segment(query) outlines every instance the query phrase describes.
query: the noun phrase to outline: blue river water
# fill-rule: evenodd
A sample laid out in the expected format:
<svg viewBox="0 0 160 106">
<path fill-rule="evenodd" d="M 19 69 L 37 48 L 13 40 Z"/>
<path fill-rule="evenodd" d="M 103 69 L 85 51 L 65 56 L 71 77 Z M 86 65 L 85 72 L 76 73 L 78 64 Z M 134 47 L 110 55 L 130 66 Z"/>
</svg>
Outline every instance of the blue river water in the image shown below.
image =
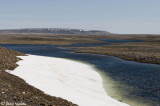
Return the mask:
<svg viewBox="0 0 160 106">
<path fill-rule="evenodd" d="M 71 59 L 86 62 L 91 64 L 104 73 L 106 73 L 112 80 L 117 82 L 118 85 L 116 86 L 120 91 L 118 92 L 122 92 L 122 98 L 119 100 L 121 101 L 127 102 L 126 98 L 132 100 L 130 101 L 140 102 L 144 103 L 149 106 L 159 106 L 160 104 L 160 65 L 144 63 L 140 63 L 131 61 L 127 61 L 116 57 L 110 56 L 98 55 L 82 53 L 74 53 L 70 52 L 66 49 L 59 48 L 62 46 L 50 45 L 42 45 L 22 44 L 0 44 L 0 46 L 19 51 L 27 54 L 31 54 L 45 56 L 55 57 Z M 83 44 L 78 44 L 79 48 L 83 46 Z M 73 45 L 70 46 L 73 47 Z"/>
</svg>

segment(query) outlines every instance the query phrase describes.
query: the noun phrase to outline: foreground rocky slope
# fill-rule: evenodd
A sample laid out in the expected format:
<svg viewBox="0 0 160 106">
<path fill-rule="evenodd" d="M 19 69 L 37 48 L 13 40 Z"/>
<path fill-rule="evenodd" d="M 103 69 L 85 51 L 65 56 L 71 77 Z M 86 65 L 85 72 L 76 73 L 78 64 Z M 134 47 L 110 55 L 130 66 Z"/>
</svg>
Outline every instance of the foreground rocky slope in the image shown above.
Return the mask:
<svg viewBox="0 0 160 106">
<path fill-rule="evenodd" d="M 76 106 L 76 105 L 61 98 L 56 97 L 52 97 L 43 93 L 43 92 L 29 85 L 23 80 L 4 71 L 7 70 L 12 70 L 16 68 L 17 66 L 16 62 L 20 60 L 20 58 L 15 57 L 18 56 L 24 56 L 25 54 L 15 51 L 11 50 L 1 47 L 0 48 L 0 77 L 0 106 L 3 105 L 1 106 L 5 105 L 4 106 L 8 103 L 13 103 L 11 104 L 19 103 L 23 103 L 27 105 L 28 106 Z"/>
</svg>

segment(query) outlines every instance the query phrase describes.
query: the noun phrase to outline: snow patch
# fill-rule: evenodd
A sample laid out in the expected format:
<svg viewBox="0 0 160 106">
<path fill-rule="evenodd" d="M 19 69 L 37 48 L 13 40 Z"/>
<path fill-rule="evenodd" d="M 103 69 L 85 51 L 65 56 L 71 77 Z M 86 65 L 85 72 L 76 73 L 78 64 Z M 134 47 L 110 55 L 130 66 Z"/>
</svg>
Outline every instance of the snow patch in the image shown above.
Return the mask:
<svg viewBox="0 0 160 106">
<path fill-rule="evenodd" d="M 19 65 L 14 71 L 6 71 L 8 72 L 19 77 L 23 79 L 29 84 L 43 91 L 43 92 L 52 96 L 60 97 L 67 100 L 72 102 L 81 106 L 128 106 L 127 104 L 123 103 L 120 102 L 108 96 L 103 88 L 102 81 L 102 80 L 99 74 L 94 69 L 94 68 L 89 65 L 88 65 L 70 60 L 59 58 L 31 55 L 27 56 L 18 56 L 24 60 L 22 60 L 16 63 Z"/>
</svg>

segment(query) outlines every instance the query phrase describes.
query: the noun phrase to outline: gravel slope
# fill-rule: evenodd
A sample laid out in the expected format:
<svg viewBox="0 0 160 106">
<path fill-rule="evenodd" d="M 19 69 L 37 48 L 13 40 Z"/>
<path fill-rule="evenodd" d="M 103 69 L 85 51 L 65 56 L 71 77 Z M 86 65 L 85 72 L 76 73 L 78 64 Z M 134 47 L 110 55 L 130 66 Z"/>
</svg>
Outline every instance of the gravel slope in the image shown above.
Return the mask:
<svg viewBox="0 0 160 106">
<path fill-rule="evenodd" d="M 43 92 L 29 85 L 23 80 L 17 77 L 6 72 L 4 71 L 7 70 L 11 70 L 15 69 L 18 65 L 15 63 L 21 59 L 16 57 L 17 56 L 24 56 L 25 54 L 15 51 L 11 50 L 1 47 L 0 48 L 0 77 L 0 105 L 6 105 L 6 103 L 24 103 L 28 106 L 76 106 L 76 105 L 68 101 L 61 98 L 56 97 L 52 97 L 43 93 Z"/>
</svg>

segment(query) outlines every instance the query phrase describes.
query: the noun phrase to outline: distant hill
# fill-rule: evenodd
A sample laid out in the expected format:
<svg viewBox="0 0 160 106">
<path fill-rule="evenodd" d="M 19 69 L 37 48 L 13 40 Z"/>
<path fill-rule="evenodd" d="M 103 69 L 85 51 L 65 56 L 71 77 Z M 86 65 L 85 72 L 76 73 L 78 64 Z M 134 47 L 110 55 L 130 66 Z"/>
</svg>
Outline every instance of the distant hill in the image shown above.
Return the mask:
<svg viewBox="0 0 160 106">
<path fill-rule="evenodd" d="M 69 29 L 65 28 L 67 29 L 59 28 L 32 28 L 28 29 L 14 29 L 0 30 L 0 34 L 5 34 L 9 33 L 7 34 L 12 33 L 46 33 L 61 34 L 89 34 L 100 35 L 111 34 L 111 33 L 106 31 L 92 30 L 87 30 L 73 29 Z"/>
</svg>

